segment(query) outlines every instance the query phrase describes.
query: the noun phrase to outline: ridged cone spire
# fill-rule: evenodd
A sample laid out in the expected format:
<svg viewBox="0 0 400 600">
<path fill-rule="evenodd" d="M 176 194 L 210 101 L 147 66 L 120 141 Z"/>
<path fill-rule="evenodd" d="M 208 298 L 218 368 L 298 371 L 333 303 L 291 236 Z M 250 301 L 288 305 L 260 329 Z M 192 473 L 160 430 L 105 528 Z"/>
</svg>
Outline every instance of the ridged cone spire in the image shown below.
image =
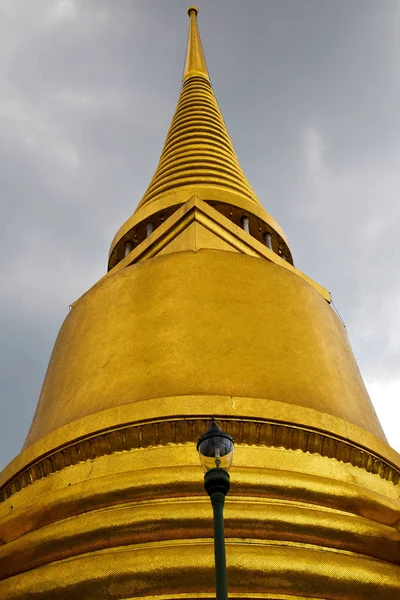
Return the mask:
<svg viewBox="0 0 400 600">
<path fill-rule="evenodd" d="M 197 7 L 189 7 L 188 12 L 190 21 L 187 51 L 182 89 L 178 103 L 156 171 L 138 208 L 176 190 L 189 187 L 206 192 L 207 188 L 221 188 L 235 193 L 259 205 L 259 201 L 247 180 L 240 166 L 211 85 L 197 24 Z"/>
</svg>

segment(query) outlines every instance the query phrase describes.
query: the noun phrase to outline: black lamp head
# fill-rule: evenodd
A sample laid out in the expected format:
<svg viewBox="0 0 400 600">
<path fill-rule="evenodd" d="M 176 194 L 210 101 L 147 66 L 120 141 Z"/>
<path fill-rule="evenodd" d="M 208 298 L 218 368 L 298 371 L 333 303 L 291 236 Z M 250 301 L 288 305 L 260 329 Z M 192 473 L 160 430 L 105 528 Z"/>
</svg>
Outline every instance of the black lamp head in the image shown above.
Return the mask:
<svg viewBox="0 0 400 600">
<path fill-rule="evenodd" d="M 221 468 L 228 472 L 232 462 L 234 449 L 234 442 L 232 436 L 222 431 L 217 425 L 213 417 L 209 429 L 199 439 L 196 447 L 200 457 L 200 461 L 205 471 L 215 468 Z"/>
</svg>

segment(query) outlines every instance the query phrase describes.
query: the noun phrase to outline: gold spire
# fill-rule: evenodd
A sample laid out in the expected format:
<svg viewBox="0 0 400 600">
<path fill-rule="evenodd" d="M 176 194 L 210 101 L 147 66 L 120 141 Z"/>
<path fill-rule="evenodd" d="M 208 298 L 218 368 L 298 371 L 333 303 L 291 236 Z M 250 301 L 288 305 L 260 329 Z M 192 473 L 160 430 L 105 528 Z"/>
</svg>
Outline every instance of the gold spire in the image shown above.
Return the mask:
<svg viewBox="0 0 400 600">
<path fill-rule="evenodd" d="M 183 80 L 185 81 L 192 76 L 199 76 L 203 77 L 208 81 L 210 81 L 205 58 L 199 33 L 197 23 L 198 8 L 192 5 L 188 10 L 190 21 L 188 40 L 187 50 Z"/>
<path fill-rule="evenodd" d="M 245 217 L 251 219 L 250 229 L 263 245 L 267 244 L 265 234 L 271 236 L 268 247 L 292 264 L 291 252 L 284 234 L 278 223 L 264 210 L 241 168 L 211 85 L 197 24 L 198 9 L 192 5 L 188 10 L 189 18 L 189 30 L 186 59 L 181 92 L 156 171 L 143 197 L 136 210 L 119 229 L 111 244 L 108 268 L 112 269 L 134 248 L 146 239 L 148 228 L 152 231 L 172 215 L 174 211 L 194 197 L 209 204 L 241 228 Z"/>
<path fill-rule="evenodd" d="M 214 199 L 216 189 L 251 201 L 259 206 L 259 201 L 241 169 L 221 113 L 211 86 L 197 25 L 197 7 L 188 8 L 190 22 L 188 43 L 182 89 L 178 103 L 156 171 L 138 208 L 174 193 L 173 201 L 176 205 L 176 192 L 190 189 L 205 199 Z"/>
</svg>

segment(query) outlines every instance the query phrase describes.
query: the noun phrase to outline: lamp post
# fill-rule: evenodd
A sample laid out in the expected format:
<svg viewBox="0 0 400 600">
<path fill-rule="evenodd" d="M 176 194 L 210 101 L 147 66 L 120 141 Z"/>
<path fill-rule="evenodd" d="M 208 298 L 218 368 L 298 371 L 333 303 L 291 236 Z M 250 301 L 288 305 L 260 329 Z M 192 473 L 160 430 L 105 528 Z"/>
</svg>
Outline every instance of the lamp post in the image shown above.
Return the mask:
<svg viewBox="0 0 400 600">
<path fill-rule="evenodd" d="M 227 600 L 227 585 L 223 511 L 225 499 L 230 487 L 230 479 L 228 471 L 232 463 L 234 447 L 233 437 L 223 431 L 216 425 L 214 417 L 207 432 L 200 437 L 197 443 L 197 449 L 199 453 L 201 463 L 205 471 L 204 484 L 206 490 L 210 497 L 213 509 L 214 523 L 214 548 L 215 564 L 216 600 Z"/>
</svg>

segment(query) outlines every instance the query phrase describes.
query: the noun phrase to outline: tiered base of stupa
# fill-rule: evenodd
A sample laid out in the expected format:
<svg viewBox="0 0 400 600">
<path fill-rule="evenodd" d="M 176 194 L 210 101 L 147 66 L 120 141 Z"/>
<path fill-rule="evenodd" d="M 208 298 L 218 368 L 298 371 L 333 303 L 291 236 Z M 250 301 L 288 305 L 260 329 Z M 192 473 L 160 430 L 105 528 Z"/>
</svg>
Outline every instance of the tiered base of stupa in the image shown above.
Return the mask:
<svg viewBox="0 0 400 600">
<path fill-rule="evenodd" d="M 326 419 L 326 415 L 310 414 L 310 409 L 294 409 L 274 401 L 220 397 L 186 397 L 163 399 L 110 410 L 65 427 L 63 433 L 82 433 L 79 441 L 63 446 L 21 473 L 5 492 L 13 494 L 0 505 L 2 541 L 0 552 L 0 598 L 7 600 L 127 599 L 136 598 L 215 598 L 212 535 L 212 509 L 202 484 L 202 472 L 193 443 L 208 425 L 205 416 L 169 417 L 177 405 L 188 414 L 197 406 L 217 407 L 227 417 L 219 422 L 236 437 L 235 465 L 231 473 L 232 486 L 226 502 L 226 533 L 229 591 L 231 598 L 314 598 L 334 600 L 362 600 L 371 595 L 377 600 L 393 600 L 400 594 L 399 529 L 398 470 L 355 442 L 342 438 L 344 424 L 331 417 L 330 428 L 337 427 L 336 435 L 296 424 L 297 419 Z M 85 437 L 84 430 L 93 419 L 98 424 L 124 419 L 125 425 Z M 273 419 L 260 418 L 256 407 L 267 408 Z M 58 432 L 54 432 L 41 441 L 44 450 Z M 383 454 L 384 444 L 376 441 L 376 450 Z M 28 461 L 31 446 L 20 457 Z M 241 416 L 253 411 L 254 419 Z M 290 414 L 290 425 L 281 421 Z"/>
</svg>

